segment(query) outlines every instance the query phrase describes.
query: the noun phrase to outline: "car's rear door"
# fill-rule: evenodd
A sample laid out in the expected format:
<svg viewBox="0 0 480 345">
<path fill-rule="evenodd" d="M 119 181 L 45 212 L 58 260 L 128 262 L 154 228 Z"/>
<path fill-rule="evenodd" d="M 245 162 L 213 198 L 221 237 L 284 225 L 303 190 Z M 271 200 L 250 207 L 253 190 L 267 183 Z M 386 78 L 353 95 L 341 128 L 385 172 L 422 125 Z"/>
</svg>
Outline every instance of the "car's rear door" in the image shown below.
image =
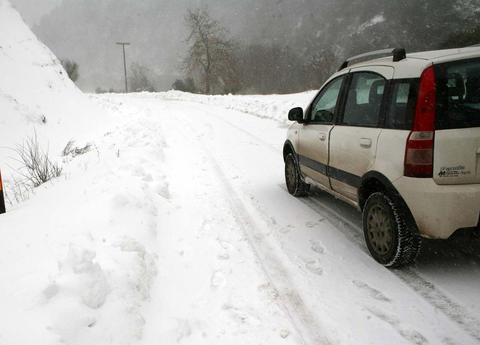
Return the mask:
<svg viewBox="0 0 480 345">
<path fill-rule="evenodd" d="M 359 68 L 351 69 L 345 99 L 345 103 L 337 122 L 330 135 L 330 155 L 328 172 L 332 189 L 353 201 L 358 201 L 358 195 L 357 191 L 360 185 L 362 176 L 374 165 L 378 138 L 381 132 L 380 123 L 385 101 L 385 92 L 387 85 L 387 81 L 393 77 L 394 68 L 385 66 L 370 66 L 366 68 Z"/>
<path fill-rule="evenodd" d="M 437 184 L 447 185 L 460 184 L 480 184 L 480 58 L 466 60 L 447 63 L 436 66 L 437 86 L 437 109 L 434 151 L 434 179 Z"/>
<path fill-rule="evenodd" d="M 325 186 L 325 187 L 330 188 L 329 180 L 327 174 L 330 132 L 333 127 L 334 118 L 337 111 L 342 88 L 346 77 L 343 75 L 332 80 L 323 87 L 306 112 L 305 118 L 305 122 L 299 130 L 297 153 L 302 174 Z"/>
</svg>

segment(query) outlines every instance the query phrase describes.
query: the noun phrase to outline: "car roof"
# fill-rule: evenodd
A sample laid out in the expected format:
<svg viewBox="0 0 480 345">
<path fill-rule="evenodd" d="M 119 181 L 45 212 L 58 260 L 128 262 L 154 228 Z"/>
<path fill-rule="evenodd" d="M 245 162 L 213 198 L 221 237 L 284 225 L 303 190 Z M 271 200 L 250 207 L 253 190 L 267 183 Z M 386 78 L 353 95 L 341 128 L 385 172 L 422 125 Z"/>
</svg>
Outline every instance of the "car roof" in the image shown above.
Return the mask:
<svg viewBox="0 0 480 345">
<path fill-rule="evenodd" d="M 367 70 L 369 66 L 389 66 L 395 69 L 394 79 L 407 78 L 419 78 L 424 69 L 433 64 L 441 63 L 472 58 L 480 57 L 480 46 L 473 46 L 471 47 L 461 48 L 440 50 L 420 52 L 408 53 L 405 59 L 397 62 L 393 61 L 392 56 L 383 57 L 352 64 L 340 72 L 344 72 L 354 69 L 358 70 L 364 68 Z"/>
<path fill-rule="evenodd" d="M 470 47 L 460 48 L 440 50 L 420 52 L 408 54 L 407 56 L 414 58 L 429 60 L 434 61 L 440 59 L 447 57 L 454 59 L 461 59 L 465 56 L 471 55 L 473 53 L 478 53 L 480 56 L 480 46 L 474 46 Z"/>
</svg>

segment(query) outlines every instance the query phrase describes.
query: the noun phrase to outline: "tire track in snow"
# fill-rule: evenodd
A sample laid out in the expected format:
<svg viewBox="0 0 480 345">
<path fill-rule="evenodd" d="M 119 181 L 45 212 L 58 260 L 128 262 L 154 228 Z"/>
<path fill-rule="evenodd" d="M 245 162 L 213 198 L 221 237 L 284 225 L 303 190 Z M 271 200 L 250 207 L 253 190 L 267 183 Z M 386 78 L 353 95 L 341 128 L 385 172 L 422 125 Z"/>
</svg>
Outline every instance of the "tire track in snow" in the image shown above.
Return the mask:
<svg viewBox="0 0 480 345">
<path fill-rule="evenodd" d="M 480 321 L 469 313 L 466 309 L 446 295 L 432 283 L 421 276 L 418 272 L 411 268 L 407 268 L 402 270 L 388 270 L 401 280 L 433 307 L 438 310 L 461 329 L 480 343 Z M 370 257 L 370 254 L 365 245 L 362 228 L 333 209 L 313 198 L 299 199 L 310 208 L 321 215 L 324 216 L 351 241 L 357 245 L 364 253 Z M 211 117 L 221 121 L 233 128 L 242 132 L 274 152 L 279 153 L 278 149 L 267 143 L 262 139 L 252 133 L 248 132 L 227 120 L 217 115 L 207 112 L 205 113 Z M 287 192 L 282 184 L 281 188 Z M 225 176 L 226 183 L 228 181 Z"/>
<path fill-rule="evenodd" d="M 269 149 L 271 151 L 274 153 L 279 154 L 281 153 L 281 149 L 267 142 L 263 139 L 240 127 L 236 125 L 222 117 L 210 112 L 205 112 L 206 115 L 219 121 L 241 132 L 247 136 L 259 142 Z M 250 116 L 255 116 L 249 113 L 243 113 Z M 236 110 L 227 109 L 230 111 L 234 111 Z M 204 110 L 203 108 L 197 107 L 200 109 Z"/>
<path fill-rule="evenodd" d="M 469 314 L 467 310 L 449 297 L 433 284 L 424 278 L 413 268 L 406 268 L 399 270 L 388 270 L 401 280 L 437 310 L 441 312 L 452 322 L 478 342 L 480 342 L 480 321 L 474 316 Z M 336 229 L 340 230 L 348 239 L 359 247 L 366 255 L 370 256 L 364 240 L 362 227 L 347 219 L 338 212 L 315 199 L 315 192 L 313 195 L 299 200 L 314 211 L 328 219 Z M 280 184 L 280 188 L 288 192 L 284 186 Z"/>
<path fill-rule="evenodd" d="M 408 268 L 401 271 L 388 270 L 402 281 L 420 296 L 436 310 L 440 311 L 445 317 L 476 341 L 480 341 L 480 322 L 463 307 L 451 299 L 432 283 L 422 277 L 415 269 Z M 267 253 L 271 256 L 268 260 L 278 265 L 278 261 L 274 258 L 269 245 L 265 243 L 260 243 L 257 237 L 262 238 L 261 233 L 256 234 L 255 220 L 248 211 L 247 207 L 234 190 L 228 179 L 216 160 L 203 142 L 201 142 L 204 151 L 208 154 L 220 180 L 230 195 L 226 196 L 243 232 L 256 257 L 270 283 L 275 287 L 272 277 L 261 255 Z M 371 256 L 365 246 L 362 229 L 354 222 L 348 219 L 343 215 L 314 198 L 311 197 L 300 201 L 317 213 L 325 217 L 352 242 L 358 246 L 366 255 Z M 319 326 L 315 323 L 315 319 L 301 299 L 297 299 L 295 295 L 290 295 L 281 291 L 283 307 L 300 336 L 305 333 L 300 331 L 302 323 L 309 325 L 308 329 L 314 330 L 306 333 L 316 334 Z M 262 139 L 217 115 L 205 111 L 205 115 L 218 120 L 250 137 L 274 152 L 280 151 Z M 288 279 L 288 274 L 284 267 L 280 267 L 284 272 Z M 192 131 L 190 124 L 187 120 L 185 124 Z M 303 343 L 308 344 L 313 342 L 307 342 L 303 335 Z M 286 191 L 283 185 L 279 185 L 282 189 Z M 299 326 L 295 319 L 301 321 Z M 306 309 L 306 313 L 298 309 Z M 325 338 L 322 343 L 329 342 Z"/>
<path fill-rule="evenodd" d="M 228 202 L 233 215 L 254 255 L 257 262 L 271 287 L 278 292 L 280 300 L 279 303 L 281 308 L 287 316 L 292 326 L 300 337 L 304 345 L 328 345 L 333 344 L 321 332 L 322 328 L 315 316 L 309 309 L 304 302 L 301 296 L 295 288 L 290 276 L 280 260 L 275 254 L 275 248 L 264 241 L 265 237 L 255 219 L 230 182 L 217 160 L 201 137 L 197 137 L 197 141 L 208 158 L 213 169 L 223 187 L 225 198 Z M 182 129 L 188 129 L 192 134 L 195 133 L 189 122 L 182 119 L 183 124 Z M 281 281 L 285 287 L 280 287 L 279 281 Z M 180 117 L 179 113 L 176 118 Z"/>
</svg>

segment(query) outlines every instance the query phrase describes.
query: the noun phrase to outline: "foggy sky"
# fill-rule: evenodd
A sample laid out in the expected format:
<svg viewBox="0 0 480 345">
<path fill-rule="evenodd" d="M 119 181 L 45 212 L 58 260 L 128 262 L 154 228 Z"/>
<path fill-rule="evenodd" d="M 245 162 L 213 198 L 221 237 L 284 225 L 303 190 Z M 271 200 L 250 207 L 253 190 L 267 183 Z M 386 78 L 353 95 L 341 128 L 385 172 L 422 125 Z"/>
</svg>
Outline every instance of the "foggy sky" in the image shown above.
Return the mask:
<svg viewBox="0 0 480 345">
<path fill-rule="evenodd" d="M 231 38 L 241 45 L 275 45 L 291 49 L 304 60 L 293 63 L 307 63 L 319 53 L 332 52 L 338 60 L 367 51 L 390 47 L 403 47 L 410 51 L 434 49 L 452 33 L 480 24 L 480 0 L 283 0 L 10 0 L 31 27 L 38 38 L 50 48 L 59 59 L 72 59 L 80 65 L 80 77 L 77 84 L 84 91 L 94 91 L 97 87 L 121 89 L 123 84 L 123 63 L 117 41 L 132 41 L 127 51 L 127 64 L 136 63 L 148 68 L 158 90 L 169 88 L 175 79 L 184 77 L 182 67 L 187 48 L 185 40 L 188 34 L 184 19 L 187 9 L 208 6 L 208 13 L 227 29 Z M 280 70 L 285 73 L 285 65 Z"/>
<path fill-rule="evenodd" d="M 72 59 L 80 64 L 80 77 L 77 83 L 83 90 L 93 91 L 98 87 L 106 89 L 112 88 L 119 89 L 123 84 L 123 75 L 118 71 L 123 71 L 120 51 L 115 41 L 128 41 L 133 43 L 127 50 L 127 65 L 137 63 L 151 69 L 158 78 L 158 88 L 170 87 L 175 78 L 181 77 L 181 67 L 185 52 L 185 40 L 187 36 L 184 18 L 187 9 L 208 6 L 213 16 L 226 26 L 231 34 L 238 37 L 247 37 L 245 22 L 251 21 L 257 6 L 257 0 L 128 0 L 10 0 L 40 40 L 53 50 L 59 59 Z M 112 73 L 112 62 L 114 63 L 115 73 Z M 284 0 L 274 0 L 281 4 Z"/>
<path fill-rule="evenodd" d="M 32 26 L 39 23 L 40 19 L 54 8 L 60 4 L 61 0 L 9 0 L 15 9 L 16 8 L 22 16 L 26 23 L 30 26 Z"/>
</svg>

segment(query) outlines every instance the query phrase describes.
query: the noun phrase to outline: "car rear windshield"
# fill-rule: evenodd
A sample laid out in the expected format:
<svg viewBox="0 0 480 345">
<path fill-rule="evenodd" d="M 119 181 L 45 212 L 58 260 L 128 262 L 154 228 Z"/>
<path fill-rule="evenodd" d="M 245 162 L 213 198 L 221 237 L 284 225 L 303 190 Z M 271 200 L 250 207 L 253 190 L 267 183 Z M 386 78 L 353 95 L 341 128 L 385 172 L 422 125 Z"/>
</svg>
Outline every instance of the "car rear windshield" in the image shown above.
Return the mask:
<svg viewBox="0 0 480 345">
<path fill-rule="evenodd" d="M 437 129 L 450 129 L 461 128 L 480 127 L 480 58 L 438 65 L 436 69 L 437 75 L 437 93 L 438 98 L 437 121 L 436 125 Z"/>
</svg>

